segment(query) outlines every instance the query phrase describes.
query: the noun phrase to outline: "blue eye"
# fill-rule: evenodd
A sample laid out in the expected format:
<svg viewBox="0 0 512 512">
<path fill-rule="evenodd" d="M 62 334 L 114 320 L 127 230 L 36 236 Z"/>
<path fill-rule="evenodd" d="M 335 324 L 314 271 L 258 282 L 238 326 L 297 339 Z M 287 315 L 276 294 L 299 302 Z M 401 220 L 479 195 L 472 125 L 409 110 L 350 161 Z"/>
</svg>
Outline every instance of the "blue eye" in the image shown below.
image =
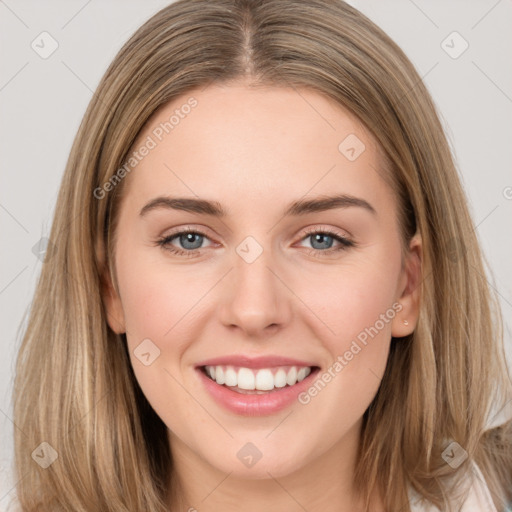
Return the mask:
<svg viewBox="0 0 512 512">
<path fill-rule="evenodd" d="M 157 244 L 172 253 L 188 257 L 197 256 L 205 239 L 209 239 L 207 235 L 199 230 L 186 229 L 172 234 L 157 240 Z M 346 249 L 355 246 L 355 242 L 330 230 L 317 229 L 308 231 L 306 235 L 301 238 L 301 240 L 310 239 L 313 246 L 307 252 L 316 256 L 321 256 Z M 172 242 L 177 239 L 182 248 L 174 246 Z M 340 245 L 332 247 L 335 241 Z"/>
<path fill-rule="evenodd" d="M 335 237 L 334 236 L 323 233 L 317 233 L 313 235 L 308 235 L 308 237 L 311 241 L 315 243 L 319 243 L 321 247 L 314 247 L 312 248 L 319 249 L 330 249 L 335 239 Z"/>
<path fill-rule="evenodd" d="M 194 250 L 199 248 L 202 244 L 203 235 L 195 232 L 189 232 L 178 235 L 180 244 L 185 248 Z M 199 244 L 197 243 L 199 240 Z"/>
<path fill-rule="evenodd" d="M 175 254 L 187 256 L 194 256 L 201 247 L 204 239 L 207 235 L 197 230 L 184 230 L 165 237 L 158 240 L 157 244 L 167 250 Z M 177 238 L 180 244 L 185 250 L 178 248 L 170 243 Z"/>
<path fill-rule="evenodd" d="M 311 239 L 312 249 L 308 251 L 311 254 L 316 256 L 318 255 L 322 256 L 326 254 L 329 254 L 343 250 L 356 245 L 353 241 L 332 231 L 323 229 L 318 229 L 314 230 L 307 231 L 307 236 L 302 239 Z M 332 247 L 335 240 L 339 245 L 336 247 Z"/>
</svg>

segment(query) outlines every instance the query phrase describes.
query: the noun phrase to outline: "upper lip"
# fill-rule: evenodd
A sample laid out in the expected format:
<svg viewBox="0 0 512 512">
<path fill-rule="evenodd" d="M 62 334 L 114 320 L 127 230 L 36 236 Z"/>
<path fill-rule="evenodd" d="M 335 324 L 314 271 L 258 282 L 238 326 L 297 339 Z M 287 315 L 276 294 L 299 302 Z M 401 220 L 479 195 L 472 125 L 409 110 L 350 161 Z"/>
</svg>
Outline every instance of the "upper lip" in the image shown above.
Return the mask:
<svg viewBox="0 0 512 512">
<path fill-rule="evenodd" d="M 310 367 L 317 366 L 310 362 L 302 361 L 283 356 L 273 355 L 253 357 L 242 355 L 227 355 L 206 360 L 197 364 L 197 367 L 225 365 L 257 369 L 281 366 L 291 366 Z"/>
</svg>

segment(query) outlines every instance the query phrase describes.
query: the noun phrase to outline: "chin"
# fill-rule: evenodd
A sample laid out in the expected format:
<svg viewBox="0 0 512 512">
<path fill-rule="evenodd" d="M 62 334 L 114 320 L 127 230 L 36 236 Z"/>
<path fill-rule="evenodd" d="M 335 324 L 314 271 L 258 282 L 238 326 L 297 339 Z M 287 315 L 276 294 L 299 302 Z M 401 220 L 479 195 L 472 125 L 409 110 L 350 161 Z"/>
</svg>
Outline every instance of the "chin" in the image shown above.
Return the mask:
<svg viewBox="0 0 512 512">
<path fill-rule="evenodd" d="M 248 480 L 261 480 L 276 477 L 274 478 L 284 477 L 291 474 L 299 469 L 302 465 L 302 461 L 292 456 L 283 458 L 283 454 L 279 453 L 266 454 L 262 453 L 260 459 L 253 458 L 253 460 L 244 460 L 244 456 L 239 457 L 237 456 L 233 459 L 223 461 L 220 465 L 218 460 L 215 465 L 221 472 L 230 473 L 230 477 Z"/>
</svg>

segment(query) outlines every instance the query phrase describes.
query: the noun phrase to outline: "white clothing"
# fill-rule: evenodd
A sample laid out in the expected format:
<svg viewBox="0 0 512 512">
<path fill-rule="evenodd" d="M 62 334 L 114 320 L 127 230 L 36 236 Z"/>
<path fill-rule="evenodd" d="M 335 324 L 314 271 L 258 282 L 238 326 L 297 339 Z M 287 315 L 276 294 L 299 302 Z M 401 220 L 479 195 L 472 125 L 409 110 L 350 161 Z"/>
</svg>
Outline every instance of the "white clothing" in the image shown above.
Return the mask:
<svg viewBox="0 0 512 512">
<path fill-rule="evenodd" d="M 453 502 L 456 506 L 453 509 L 461 512 L 498 512 L 494 504 L 484 478 L 478 466 L 473 461 L 473 479 L 466 498 L 462 503 Z M 419 499 L 419 495 L 411 488 L 409 494 L 411 508 L 411 512 L 440 512 L 439 508 L 431 504 Z"/>
</svg>

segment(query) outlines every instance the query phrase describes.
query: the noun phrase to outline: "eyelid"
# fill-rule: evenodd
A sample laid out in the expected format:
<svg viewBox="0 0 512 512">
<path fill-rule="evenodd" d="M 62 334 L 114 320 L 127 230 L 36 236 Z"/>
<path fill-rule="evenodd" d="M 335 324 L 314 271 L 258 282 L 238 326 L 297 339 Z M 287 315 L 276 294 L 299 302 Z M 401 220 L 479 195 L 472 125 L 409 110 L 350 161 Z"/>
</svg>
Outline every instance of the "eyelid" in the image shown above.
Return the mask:
<svg viewBox="0 0 512 512">
<path fill-rule="evenodd" d="M 316 225 L 312 226 L 305 227 L 303 238 L 307 235 L 311 235 L 315 234 L 319 232 L 332 234 L 337 236 L 346 240 L 350 240 L 354 237 L 346 231 L 344 232 L 337 228 L 332 227 L 325 225 Z"/>
<path fill-rule="evenodd" d="M 300 242 L 306 239 L 310 236 L 321 233 L 334 238 L 338 240 L 339 247 L 333 247 L 323 250 L 305 247 L 310 253 L 317 253 L 325 256 L 350 247 L 354 247 L 357 245 L 353 240 L 351 235 L 347 236 L 340 232 L 335 228 L 319 225 L 305 227 L 303 232 L 298 241 Z M 202 227 L 195 227 L 189 225 L 178 227 L 157 239 L 156 244 L 161 246 L 164 249 L 177 254 L 191 256 L 197 255 L 206 247 L 189 250 L 179 248 L 171 245 L 171 240 L 178 237 L 183 234 L 194 233 L 204 237 L 211 241 L 211 238 Z"/>
<path fill-rule="evenodd" d="M 356 247 L 358 244 L 354 241 L 352 236 L 347 236 L 344 234 L 339 232 L 338 229 L 326 226 L 314 226 L 307 228 L 304 234 L 300 237 L 299 242 L 300 242 L 316 234 L 323 234 L 335 239 L 339 245 L 338 247 L 332 247 L 325 250 L 322 250 L 305 247 L 311 255 L 319 255 L 322 257 L 326 257 L 352 247 Z"/>
<path fill-rule="evenodd" d="M 174 228 L 169 231 L 165 231 L 166 234 L 160 236 L 160 238 L 169 238 L 173 236 L 179 235 L 191 232 L 199 234 L 211 239 L 211 235 L 207 234 L 209 230 L 201 226 L 186 225 Z"/>
<path fill-rule="evenodd" d="M 177 238 L 182 234 L 193 233 L 203 236 L 211 241 L 211 237 L 207 234 L 205 229 L 188 225 L 175 228 L 165 234 L 161 235 L 155 240 L 154 244 L 171 253 L 180 255 L 185 255 L 188 257 L 195 256 L 205 248 L 202 248 L 190 250 L 183 249 L 171 245 L 171 240 Z M 213 242 L 211 245 L 215 245 Z"/>
<path fill-rule="evenodd" d="M 318 233 L 318 232 L 327 233 L 338 236 L 346 240 L 350 240 L 353 236 L 349 233 L 345 234 L 337 229 L 326 225 L 313 225 L 303 228 L 303 233 L 299 240 L 301 240 L 308 235 L 312 235 Z M 159 236 L 160 239 L 167 238 L 185 233 L 192 232 L 199 234 L 211 239 L 211 236 L 207 233 L 208 229 L 201 226 L 186 225 L 174 228 L 173 228 L 164 235 Z"/>
</svg>

